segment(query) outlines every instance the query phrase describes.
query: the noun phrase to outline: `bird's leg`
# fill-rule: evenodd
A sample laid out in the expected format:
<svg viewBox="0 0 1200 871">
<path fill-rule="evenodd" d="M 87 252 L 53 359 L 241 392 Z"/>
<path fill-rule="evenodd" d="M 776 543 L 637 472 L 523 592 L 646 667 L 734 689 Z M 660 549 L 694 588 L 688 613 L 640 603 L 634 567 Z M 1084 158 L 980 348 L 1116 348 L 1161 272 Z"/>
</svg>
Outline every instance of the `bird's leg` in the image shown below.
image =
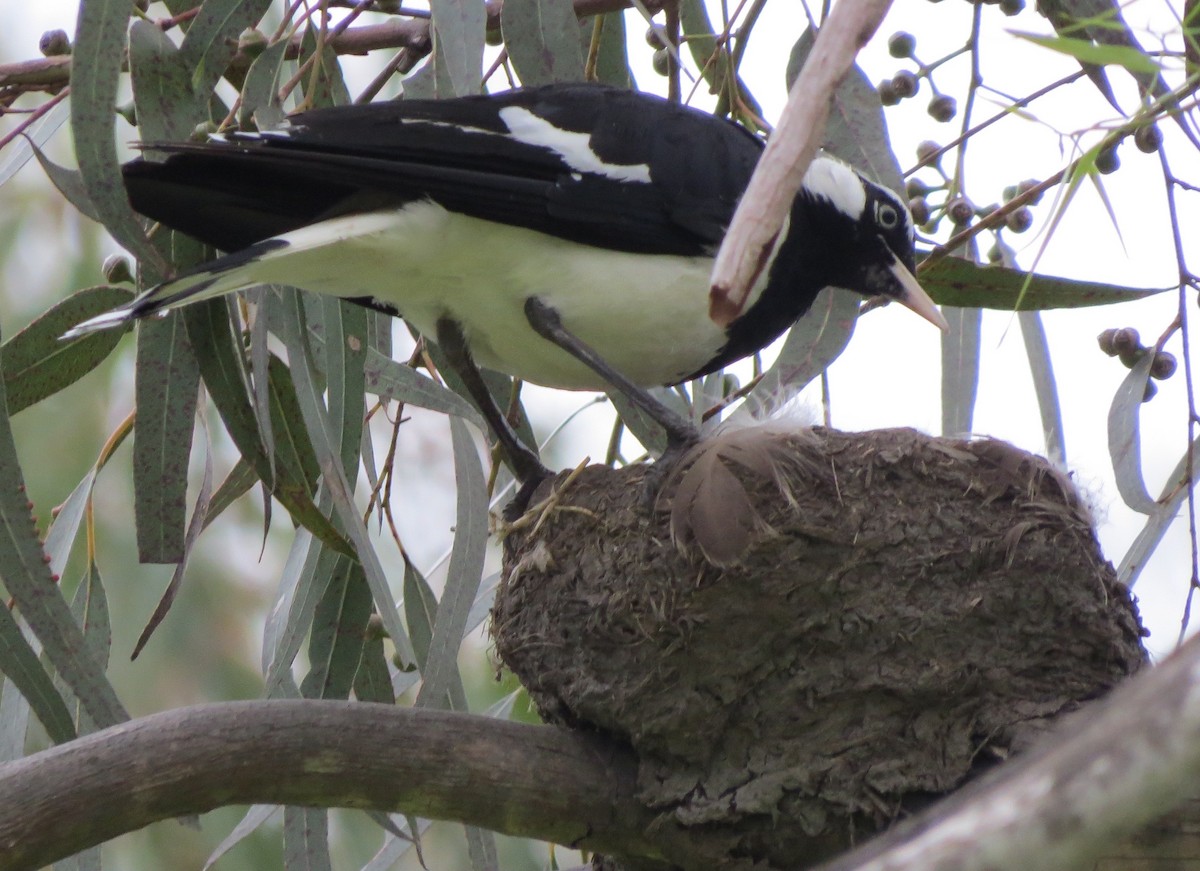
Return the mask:
<svg viewBox="0 0 1200 871">
<path fill-rule="evenodd" d="M 544 466 L 535 452 L 521 441 L 491 394 L 470 354 L 458 323 L 448 318 L 441 318 L 437 324 L 437 341 L 451 367 L 461 379 L 498 441 L 503 459 L 520 483 L 519 490 L 503 511 L 505 519 L 511 520 L 522 515 L 538 485 L 554 474 Z"/>
<path fill-rule="evenodd" d="M 667 437 L 667 447 L 660 460 L 670 460 L 684 451 L 698 440 L 699 434 L 692 423 L 659 402 L 642 388 L 614 369 L 597 353 L 565 328 L 557 311 L 536 297 L 530 297 L 525 304 L 525 315 L 532 328 L 540 335 L 568 353 L 591 369 L 664 429 Z"/>
</svg>

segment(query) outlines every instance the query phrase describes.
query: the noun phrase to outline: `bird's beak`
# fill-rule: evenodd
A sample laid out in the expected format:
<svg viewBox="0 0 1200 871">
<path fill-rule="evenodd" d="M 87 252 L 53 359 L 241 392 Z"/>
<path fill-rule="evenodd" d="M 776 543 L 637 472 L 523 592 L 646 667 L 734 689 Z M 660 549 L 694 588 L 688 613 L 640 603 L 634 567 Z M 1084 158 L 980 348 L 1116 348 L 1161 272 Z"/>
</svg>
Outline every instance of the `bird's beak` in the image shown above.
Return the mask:
<svg viewBox="0 0 1200 871">
<path fill-rule="evenodd" d="M 904 264 L 898 259 L 894 259 L 889 267 L 902 292 L 894 299 L 943 331 L 948 333 L 950 328 L 948 323 L 933 301 Z"/>
</svg>

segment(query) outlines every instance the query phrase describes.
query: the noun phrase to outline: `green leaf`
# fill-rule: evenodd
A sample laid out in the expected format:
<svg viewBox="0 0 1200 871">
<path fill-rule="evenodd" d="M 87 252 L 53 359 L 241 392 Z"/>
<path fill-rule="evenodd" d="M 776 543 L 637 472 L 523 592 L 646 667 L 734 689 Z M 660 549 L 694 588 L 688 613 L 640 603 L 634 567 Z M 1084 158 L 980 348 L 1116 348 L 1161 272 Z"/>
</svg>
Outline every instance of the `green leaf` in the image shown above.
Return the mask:
<svg viewBox="0 0 1200 871">
<path fill-rule="evenodd" d="M 241 364 L 241 352 L 234 343 L 230 329 L 228 299 L 216 299 L 193 304 L 182 309 L 188 328 L 188 336 L 200 365 L 201 375 L 233 441 L 260 479 L 269 483 L 269 489 L 294 519 L 335 550 L 349 556 L 355 556 L 354 549 L 314 504 L 308 484 L 288 474 L 286 464 L 280 463 L 272 470 L 259 435 L 256 418 L 248 400 Z"/>
<path fill-rule="evenodd" d="M 28 499 L 5 402 L 0 402 L 0 575 L 13 601 L 41 645 L 46 656 L 98 726 L 105 727 L 127 720 L 128 716 L 100 665 L 93 656 L 49 566 Z M 10 633 L 10 647 L 16 644 Z"/>
<path fill-rule="evenodd" d="M 123 330 L 115 329 L 93 334 L 68 342 L 59 338 L 69 329 L 82 321 L 125 303 L 133 297 L 131 289 L 112 286 L 97 286 L 78 291 L 52 307 L 0 347 L 0 356 L 9 414 L 14 414 L 62 390 L 92 370 L 110 354 L 120 340 Z"/>
<path fill-rule="evenodd" d="M 7 144 L 3 150 L 3 159 L 0 159 L 0 187 L 6 183 L 36 154 L 42 157 L 38 151 L 58 130 L 70 118 L 70 100 L 62 100 L 24 130 L 24 135 Z M 68 72 L 70 57 L 59 59 L 66 62 Z M 90 218 L 93 214 L 85 212 Z M 63 170 L 77 174 L 75 171 Z"/>
<path fill-rule="evenodd" d="M 412 368 L 397 361 L 384 356 L 373 348 L 368 348 L 364 365 L 365 389 L 378 397 L 382 401 L 396 400 L 409 405 L 460 417 L 472 423 L 482 432 L 486 432 L 486 426 L 481 415 L 470 402 L 457 393 L 443 386 Z"/>
<path fill-rule="evenodd" d="M 312 355 L 308 343 L 304 309 L 299 292 L 285 289 L 283 296 L 282 325 L 301 411 L 321 469 L 324 490 L 332 500 L 335 515 L 353 543 L 354 555 L 362 564 L 385 630 L 391 638 L 401 660 L 410 664 L 414 659 L 411 644 L 398 615 L 386 577 L 363 520 L 352 500 L 352 490 L 330 438 L 331 425 L 313 371 Z"/>
<path fill-rule="evenodd" d="M 597 16 L 592 20 L 601 22 L 600 41 L 596 56 L 595 71 L 596 81 L 606 84 L 627 89 L 635 87 L 634 79 L 629 63 L 624 15 L 620 11 Z"/>
<path fill-rule="evenodd" d="M 324 353 L 330 421 L 333 425 L 332 438 L 352 488 L 357 475 L 365 414 L 363 399 L 365 388 L 364 366 L 367 354 L 367 310 L 363 307 L 327 295 L 307 296 L 308 303 L 320 304 L 326 331 Z"/>
<path fill-rule="evenodd" d="M 63 743 L 74 739 L 76 735 L 73 719 L 65 703 L 12 614 L 7 607 L 0 607 L 0 670 L 24 697 L 54 743 Z"/>
<path fill-rule="evenodd" d="M 193 68 L 162 29 L 149 21 L 139 19 L 134 21 L 129 31 L 129 61 L 136 116 L 141 137 L 144 142 L 186 141 L 200 122 L 205 120 L 206 100 L 198 98 L 192 87 Z"/>
<path fill-rule="evenodd" d="M 221 842 L 208 857 L 201 871 L 209 871 L 226 853 L 259 828 L 280 810 L 279 805 L 253 805 L 229 834 Z"/>
<path fill-rule="evenodd" d="M 156 629 L 166 617 L 181 587 L 190 554 L 199 535 L 203 531 L 212 493 L 213 472 L 211 440 L 205 418 L 201 416 L 200 420 L 204 437 L 204 470 L 200 490 L 197 495 L 191 519 L 183 543 L 180 556 L 169 583 L 134 646 L 130 659 L 136 659 Z"/>
<path fill-rule="evenodd" d="M 1123 500 L 1131 509 L 1140 513 L 1154 515 L 1160 507 L 1150 496 L 1144 482 L 1140 441 L 1140 410 L 1154 357 L 1154 353 L 1146 353 L 1132 368 L 1114 395 L 1108 418 L 1108 439 L 1110 456 L 1113 466 L 1117 488 Z"/>
<path fill-rule="evenodd" d="M 488 510 L 485 480 L 474 442 L 464 424 L 452 416 L 449 420 L 455 462 L 457 503 L 455 532 L 447 578 L 436 615 L 427 662 L 422 671 L 423 684 L 417 699 L 417 706 L 441 707 L 452 684 L 458 680 L 457 657 L 462 643 L 468 616 L 481 582 L 488 532 Z"/>
<path fill-rule="evenodd" d="M 250 121 L 260 130 L 272 129 L 282 122 L 285 115 L 279 97 L 278 82 L 290 41 L 285 37 L 268 46 L 252 63 L 247 73 L 241 93 L 242 98 L 238 122 L 245 128 L 250 126 Z"/>
<path fill-rule="evenodd" d="M 1074 57 L 1081 62 L 1101 66 L 1115 65 L 1123 67 L 1132 73 L 1155 74 L 1160 72 L 1160 66 L 1143 52 L 1131 46 L 1117 45 L 1098 45 L 1087 39 L 1059 36 L 1052 37 L 1027 32 L 1011 31 L 1013 35 L 1048 49 Z"/>
<path fill-rule="evenodd" d="M 1118 580 L 1130 588 L 1135 584 L 1150 557 L 1154 554 L 1166 532 L 1176 519 L 1183 505 L 1196 484 L 1196 476 L 1200 469 L 1200 464 L 1195 464 L 1195 458 L 1200 448 L 1200 439 L 1196 439 L 1187 447 L 1165 484 L 1155 508 L 1123 557 L 1117 569 Z"/>
<path fill-rule="evenodd" d="M 300 530 L 295 537 L 280 579 L 279 588 L 268 618 L 263 643 L 263 668 L 267 697 L 276 697 L 291 676 L 292 664 L 309 631 L 317 605 L 341 555 L 322 546 L 320 541 L 304 530 Z"/>
<path fill-rule="evenodd" d="M 434 47 L 433 62 L 436 68 L 435 80 L 437 97 L 465 96 L 480 93 L 482 81 L 482 60 L 485 41 L 486 13 L 483 4 L 469 0 L 432 0 L 429 4 L 432 18 Z M 452 92 L 444 93 L 441 88 L 443 77 Z"/>
<path fill-rule="evenodd" d="M 328 837 L 328 813 L 325 809 L 287 806 L 284 810 L 283 840 L 284 844 L 284 868 L 288 871 L 331 871 Z"/>
<path fill-rule="evenodd" d="M 734 108 L 728 105 L 728 96 L 731 86 L 736 88 L 738 96 L 755 114 L 761 115 L 761 109 L 741 77 L 730 72 L 731 60 L 724 40 L 719 42 L 705 4 L 700 0 L 682 0 L 679 9 L 681 31 L 686 40 L 686 44 L 704 80 L 712 91 L 722 95 L 721 108 Z"/>
<path fill-rule="evenodd" d="M 193 431 L 193 420 L 197 406 L 200 376 L 198 364 L 187 340 L 185 322 L 176 312 L 162 319 L 149 319 L 140 324 L 137 343 L 136 393 L 137 418 L 134 431 L 133 459 L 135 519 L 139 561 L 143 563 L 176 564 L 182 561 L 185 548 L 186 496 Z"/>
<path fill-rule="evenodd" d="M 115 142 L 115 108 L 121 65 L 125 53 L 126 27 L 133 9 L 133 0 L 89 0 L 80 3 L 72 55 L 71 98 L 71 118 L 75 152 L 86 194 L 106 228 L 118 242 L 140 259 L 159 264 L 161 259 L 146 237 L 126 198 Z"/>
<path fill-rule="evenodd" d="M 1028 311 L 1097 306 L 1148 298 L 1171 288 L 1141 289 L 1027 273 L 999 266 L 982 266 L 956 257 L 946 257 L 918 273 L 920 282 L 937 304 L 949 306 L 982 308 L 1007 311 Z"/>
<path fill-rule="evenodd" d="M 59 506 L 51 527 L 45 539 L 44 548 L 45 552 L 50 558 L 50 569 L 53 574 L 61 575 L 64 570 L 88 504 L 97 474 L 97 468 L 92 468 L 82 479 L 65 502 Z"/>
<path fill-rule="evenodd" d="M 205 0 L 196 15 L 189 23 L 186 35 L 180 48 L 180 56 L 186 68 L 192 70 L 191 87 L 195 94 L 207 95 L 215 86 L 237 51 L 237 38 L 242 31 L 256 24 L 269 9 L 272 0 Z"/>
<path fill-rule="evenodd" d="M 318 58 L 314 62 L 316 69 L 315 79 L 310 70 L 301 78 L 305 101 L 309 107 L 326 107 L 350 104 L 352 100 L 344 80 L 337 54 L 330 45 L 325 44 Z M 302 63 L 317 53 L 317 28 L 310 27 L 305 30 L 302 38 L 301 57 Z"/>
<path fill-rule="evenodd" d="M 259 480 L 253 469 L 242 456 L 237 461 L 215 492 L 205 518 L 205 528 L 239 498 L 251 489 Z"/>
<path fill-rule="evenodd" d="M 961 436 L 971 434 L 979 379 L 982 312 L 977 308 L 944 307 L 943 313 L 951 328 L 941 338 L 941 362 L 942 434 L 950 436 Z"/>
<path fill-rule="evenodd" d="M 848 344 L 857 322 L 860 300 L 856 295 L 835 288 L 822 290 L 808 313 L 793 325 L 776 360 L 750 394 L 735 416 L 761 417 L 778 408 L 795 396 L 837 358 Z"/>
<path fill-rule="evenodd" d="M 392 687 L 383 640 L 381 637 L 368 637 L 362 647 L 362 653 L 354 677 L 353 690 L 358 701 L 388 704 L 396 704 L 396 699 Z"/>
<path fill-rule="evenodd" d="M 367 621 L 371 613 L 372 597 L 360 564 L 345 557 L 339 557 L 314 613 L 308 647 L 309 672 L 301 683 L 301 693 L 305 698 L 344 699 L 349 696 L 363 651 Z"/>
<path fill-rule="evenodd" d="M 1030 367 L 1040 412 L 1048 457 L 1058 466 L 1066 468 L 1066 456 L 1063 423 L 1055 376 L 1046 335 L 1039 312 L 1019 312 L 1018 318 Z"/>
<path fill-rule="evenodd" d="M 271 353 L 268 365 L 268 386 L 269 414 L 274 441 L 275 464 L 290 479 L 304 482 L 308 492 L 315 493 L 319 482 L 320 472 L 315 452 L 303 423 L 303 418 L 290 369 L 280 358 Z"/>
<path fill-rule="evenodd" d="M 49 179 L 62 196 L 83 215 L 98 223 L 103 221 L 89 197 L 80 172 L 54 163 L 36 146 L 29 146 Z"/>
<path fill-rule="evenodd" d="M 100 574 L 95 565 L 90 565 L 75 592 L 70 604 L 71 613 L 82 630 L 86 641 L 91 645 L 92 654 L 101 668 L 107 668 L 111 651 L 111 628 L 107 600 Z M 95 731 L 95 726 L 83 707 L 70 691 L 60 677 L 55 682 L 72 711 L 78 734 L 82 735 Z"/>
<path fill-rule="evenodd" d="M 506 0 L 501 9 L 501 21 L 505 46 L 515 70 L 523 85 L 534 86 L 563 82 L 583 81 L 584 75 L 584 59 L 580 36 L 580 25 L 572 0 Z"/>
</svg>

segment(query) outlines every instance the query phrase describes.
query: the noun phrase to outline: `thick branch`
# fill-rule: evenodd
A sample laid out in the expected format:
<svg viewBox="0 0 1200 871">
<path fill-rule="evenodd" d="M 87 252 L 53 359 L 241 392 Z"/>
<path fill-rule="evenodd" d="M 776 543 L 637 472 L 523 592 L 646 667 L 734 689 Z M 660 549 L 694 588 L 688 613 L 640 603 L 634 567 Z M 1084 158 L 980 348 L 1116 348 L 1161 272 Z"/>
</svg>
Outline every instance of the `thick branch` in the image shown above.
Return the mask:
<svg viewBox="0 0 1200 871">
<path fill-rule="evenodd" d="M 868 843 L 865 847 L 821 867 L 820 871 L 922 871 L 926 869 L 1052 871 L 1086 868 L 1109 847 L 1195 794 L 1200 770 L 1200 638 L 1195 637 L 1171 657 L 1114 691 L 1109 697 L 1064 722 L 1056 738 L 938 804 L 927 813 Z"/>
<path fill-rule="evenodd" d="M 644 833 L 654 817 L 634 801 L 635 767 L 628 752 L 593 736 L 460 714 L 368 704 L 287 700 L 215 704 L 179 709 L 130 722 L 0 767 L 0 867 L 7 871 L 36 868 L 152 822 L 233 804 L 269 803 L 398 811 L 430 818 L 458 820 L 508 834 L 538 838 L 628 856 L 658 858 L 663 843 L 691 852 L 683 838 L 658 829 L 653 845 Z"/>
</svg>

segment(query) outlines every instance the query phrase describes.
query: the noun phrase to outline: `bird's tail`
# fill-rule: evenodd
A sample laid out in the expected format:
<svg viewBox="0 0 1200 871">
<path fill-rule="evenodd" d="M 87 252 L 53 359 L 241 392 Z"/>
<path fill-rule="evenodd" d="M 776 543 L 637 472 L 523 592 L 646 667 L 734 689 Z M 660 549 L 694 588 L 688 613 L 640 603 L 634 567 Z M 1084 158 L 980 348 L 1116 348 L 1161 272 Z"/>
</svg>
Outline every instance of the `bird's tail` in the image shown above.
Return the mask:
<svg viewBox="0 0 1200 871">
<path fill-rule="evenodd" d="M 142 318 L 159 315 L 179 306 L 223 295 L 247 287 L 246 276 L 241 267 L 279 247 L 286 247 L 287 243 L 279 239 L 269 239 L 227 256 L 219 258 L 176 278 L 151 288 L 128 303 L 78 324 L 63 335 L 62 339 L 67 340 L 108 329 L 122 326 Z"/>
</svg>

